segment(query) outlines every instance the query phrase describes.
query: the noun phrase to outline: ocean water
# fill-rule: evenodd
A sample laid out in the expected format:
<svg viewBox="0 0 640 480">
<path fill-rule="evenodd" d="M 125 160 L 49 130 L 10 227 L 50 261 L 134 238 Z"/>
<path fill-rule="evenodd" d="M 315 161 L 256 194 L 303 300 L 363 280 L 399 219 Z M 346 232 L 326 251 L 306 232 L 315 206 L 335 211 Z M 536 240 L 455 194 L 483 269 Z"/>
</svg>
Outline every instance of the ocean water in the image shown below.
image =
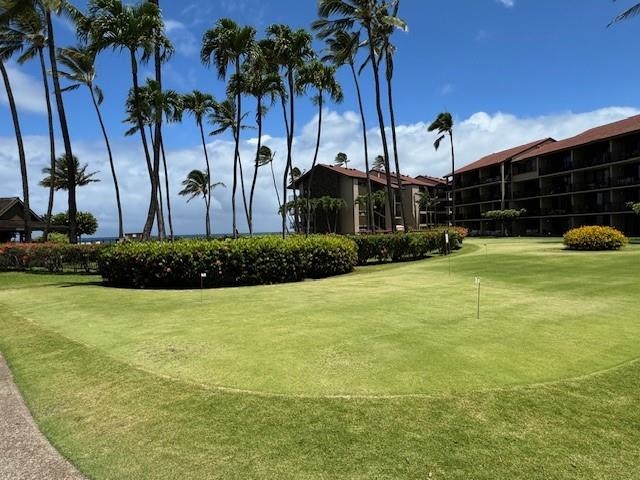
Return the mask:
<svg viewBox="0 0 640 480">
<path fill-rule="evenodd" d="M 114 236 L 110 237 L 101 237 L 97 236 L 95 237 L 83 237 L 81 240 L 82 243 L 99 243 L 104 244 L 115 243 L 119 238 Z M 204 239 L 206 235 L 202 234 L 188 234 L 184 235 L 175 235 L 175 239 L 194 239 L 199 238 Z M 232 237 L 232 233 L 215 233 L 210 236 L 213 238 L 228 238 Z M 253 235 L 257 236 L 272 235 L 280 235 L 282 232 L 257 232 Z M 249 235 L 246 233 L 240 233 L 239 236 L 241 237 Z"/>
</svg>

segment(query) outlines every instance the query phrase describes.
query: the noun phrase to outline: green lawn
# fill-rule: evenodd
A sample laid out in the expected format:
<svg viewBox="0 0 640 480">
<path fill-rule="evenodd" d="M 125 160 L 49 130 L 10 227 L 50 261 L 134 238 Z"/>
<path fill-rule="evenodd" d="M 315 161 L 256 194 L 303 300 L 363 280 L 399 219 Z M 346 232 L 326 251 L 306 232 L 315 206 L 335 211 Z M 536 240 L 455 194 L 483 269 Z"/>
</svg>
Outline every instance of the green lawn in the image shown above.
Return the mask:
<svg viewBox="0 0 640 480">
<path fill-rule="evenodd" d="M 295 284 L 200 291 L 136 291 L 101 287 L 95 276 L 0 274 L 0 351 L 5 355 L 41 427 L 57 447 L 91 478 L 430 478 L 584 478 L 640 478 L 640 370 L 640 326 L 637 303 L 640 293 L 640 244 L 618 252 L 578 253 L 563 250 L 558 240 L 466 240 L 464 249 L 454 256 L 410 263 L 362 268 L 351 275 Z M 481 276 L 481 315 L 477 320 L 475 276 Z"/>
</svg>

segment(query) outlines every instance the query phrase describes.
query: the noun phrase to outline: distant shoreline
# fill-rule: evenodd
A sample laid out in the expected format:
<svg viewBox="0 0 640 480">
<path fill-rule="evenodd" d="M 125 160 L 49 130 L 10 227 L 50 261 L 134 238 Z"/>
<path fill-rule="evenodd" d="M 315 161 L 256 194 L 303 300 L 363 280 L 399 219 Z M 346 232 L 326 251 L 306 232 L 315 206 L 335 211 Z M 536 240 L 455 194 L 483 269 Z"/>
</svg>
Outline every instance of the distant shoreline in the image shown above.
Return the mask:
<svg viewBox="0 0 640 480">
<path fill-rule="evenodd" d="M 82 237 L 81 242 L 84 243 L 114 243 L 118 240 L 118 236 L 96 236 L 94 237 Z M 178 234 L 180 235 L 175 235 L 175 239 L 186 239 L 205 238 L 205 234 Z M 232 237 L 232 233 L 216 233 L 211 235 L 212 238 L 225 238 Z M 278 235 L 282 232 L 257 232 L 253 235 Z M 248 231 L 244 233 L 239 233 L 239 236 L 244 236 L 248 235 Z"/>
</svg>

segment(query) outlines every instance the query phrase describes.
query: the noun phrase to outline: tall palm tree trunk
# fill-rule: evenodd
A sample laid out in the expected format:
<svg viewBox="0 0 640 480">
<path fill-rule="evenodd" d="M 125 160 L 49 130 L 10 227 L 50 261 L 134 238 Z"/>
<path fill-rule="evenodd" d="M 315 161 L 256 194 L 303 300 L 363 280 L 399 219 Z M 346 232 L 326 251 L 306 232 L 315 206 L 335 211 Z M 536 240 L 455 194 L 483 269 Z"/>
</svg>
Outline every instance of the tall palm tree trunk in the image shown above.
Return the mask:
<svg viewBox="0 0 640 480">
<path fill-rule="evenodd" d="M 289 92 L 289 125 L 287 139 L 287 159 L 283 179 L 283 203 L 286 204 L 286 198 L 287 184 L 291 170 L 292 172 L 292 149 L 294 129 L 295 119 L 294 102 L 295 94 L 293 73 L 290 68 L 287 73 Z M 297 195 L 294 187 L 293 191 L 294 207 L 294 229 L 297 234 L 298 231 L 298 216 Z M 282 222 L 282 234 L 284 239 L 286 226 L 286 209 L 283 207 Z M 291 181 L 293 182 L 293 177 L 291 174 Z"/>
<path fill-rule="evenodd" d="M 144 125 L 140 110 L 140 103 L 138 77 L 138 67 L 134 49 L 130 51 L 130 55 L 135 107 L 136 113 L 136 122 L 141 139 L 149 176 L 150 180 L 151 194 L 151 198 L 146 220 L 143 229 L 143 238 L 149 240 L 158 208 L 157 201 L 157 185 L 149 151 Z"/>
<path fill-rule="evenodd" d="M 18 150 L 23 192 L 24 216 L 24 241 L 31 242 L 31 223 L 28 177 L 25 152 L 17 110 L 10 82 L 4 63 L 0 59 L 0 72 L 2 76 L 12 117 Z"/>
<path fill-rule="evenodd" d="M 205 139 L 204 131 L 202 123 L 199 119 L 198 124 L 200 131 L 202 144 L 206 163 L 207 174 L 209 183 L 209 185 L 212 181 L 210 165 Z M 206 197 L 207 201 L 206 202 L 207 209 L 205 217 L 206 217 L 206 238 L 209 239 L 211 235 L 210 209 L 211 197 L 211 190 L 210 186 L 207 190 Z"/>
<path fill-rule="evenodd" d="M 276 193 L 278 197 L 278 202 L 282 212 L 282 236 L 284 240 L 286 231 L 287 228 L 286 223 L 286 217 L 287 213 L 285 207 L 286 201 L 287 203 L 286 186 L 287 172 L 285 170 L 283 184 L 283 196 L 280 200 L 278 190 L 276 187 Z M 281 97 L 281 103 L 285 127 L 286 138 L 287 140 L 287 146 L 289 143 L 290 127 L 288 118 L 286 101 L 284 94 Z M 271 165 L 272 174 L 274 173 L 273 166 L 273 162 L 272 160 Z M 288 164 L 286 159 L 285 162 L 285 168 L 286 170 Z M 275 185 L 275 179 L 274 181 L 274 187 Z"/>
<path fill-rule="evenodd" d="M 166 236 L 164 221 L 164 216 L 162 213 L 162 195 L 160 185 L 160 161 L 162 137 L 162 126 L 163 114 L 161 105 L 155 104 L 155 141 L 153 144 L 153 167 L 155 184 L 158 190 L 159 202 L 158 208 L 160 212 L 160 217 L 162 220 L 158 225 L 160 240 L 164 240 Z M 155 79 L 158 85 L 159 92 L 162 93 L 162 75 L 161 66 L 162 62 L 161 57 L 160 47 L 156 41 L 154 48 L 154 59 Z M 154 4 L 159 8 L 159 0 L 149 0 Z M 169 194 L 167 189 L 167 203 Z M 165 167 L 165 176 L 166 174 L 166 165 Z"/>
<path fill-rule="evenodd" d="M 456 216 L 455 190 L 456 188 L 455 177 L 454 173 L 455 169 L 455 158 L 453 136 L 453 132 L 451 131 L 449 132 L 451 148 L 452 170 L 452 193 L 451 191 L 452 199 L 452 222 L 455 226 Z"/>
<path fill-rule="evenodd" d="M 161 184 L 159 176 L 160 165 L 158 164 L 157 168 L 154 169 L 154 179 L 156 183 L 157 191 L 156 189 L 157 194 L 156 205 L 157 205 L 156 212 L 156 219 L 158 227 L 158 239 L 162 241 L 166 238 L 165 230 L 164 213 L 164 204 L 162 191 Z M 156 142 L 156 138 L 154 134 L 154 130 L 150 124 L 149 127 L 149 135 L 153 146 Z"/>
<path fill-rule="evenodd" d="M 237 90 L 236 111 L 236 125 L 233 133 L 235 142 L 234 155 L 233 177 L 232 190 L 232 218 L 233 238 L 238 239 L 237 223 L 236 204 L 237 178 L 238 172 L 239 150 L 241 115 L 241 94 L 239 86 Z M 239 57 L 235 60 L 236 75 L 238 76 L 240 73 Z"/>
<path fill-rule="evenodd" d="M 247 222 L 250 234 L 252 234 L 252 228 L 250 220 L 247 200 L 245 190 L 243 171 L 242 163 L 240 153 L 239 154 L 238 159 L 238 163 L 240 180 L 241 190 L 245 215 Z M 237 134 L 240 135 L 240 133 Z"/>
<path fill-rule="evenodd" d="M 88 84 L 92 100 L 99 122 L 105 143 L 107 149 L 112 177 L 114 184 L 118 216 L 118 225 L 119 237 L 120 239 L 124 238 L 123 221 L 123 217 L 122 210 L 119 187 L 114 162 L 113 156 L 106 128 L 94 93 L 92 84 Z"/>
<path fill-rule="evenodd" d="M 315 150 L 310 173 L 309 178 L 309 185 L 307 189 L 306 202 L 307 211 L 306 226 L 305 232 L 308 236 L 310 232 L 310 222 L 311 218 L 310 211 L 311 187 L 313 183 L 314 169 L 316 165 L 319 151 L 321 136 L 322 119 L 323 97 L 321 90 L 319 96 L 319 114 L 317 134 Z"/>
<path fill-rule="evenodd" d="M 376 60 L 376 54 L 373 41 L 371 41 L 372 37 L 371 24 L 366 25 L 367 34 L 369 39 L 369 47 L 372 67 L 374 78 L 375 92 L 376 108 L 380 132 L 384 158 L 386 181 L 387 200 L 391 221 L 391 231 L 396 232 L 395 219 L 395 214 L 393 190 L 391 184 L 391 173 L 389 165 L 389 153 L 386 135 L 384 117 L 382 112 L 380 86 L 379 69 L 379 60 Z"/>
<path fill-rule="evenodd" d="M 353 62 L 349 64 L 351 69 L 355 84 L 360 114 L 362 123 L 365 164 L 367 187 L 367 203 L 368 225 L 368 230 L 375 231 L 373 210 L 372 193 L 370 173 L 369 163 L 367 131 L 366 122 L 362 100 L 361 92 L 354 64 Z"/>
<path fill-rule="evenodd" d="M 210 188 L 207 188 L 207 192 L 203 197 L 205 204 L 205 224 L 206 238 L 209 239 L 211 235 L 210 226 L 210 203 L 208 199 L 210 192 Z M 211 183 L 211 179 L 209 177 L 209 184 Z"/>
<path fill-rule="evenodd" d="M 404 193 L 405 189 L 403 185 L 400 171 L 395 122 L 395 116 L 393 104 L 392 87 L 392 76 L 387 69 L 387 90 L 392 138 L 392 142 L 394 153 L 394 158 L 396 173 L 396 178 L 400 194 L 400 198 L 401 216 L 404 232 L 408 232 L 404 200 Z"/>
<path fill-rule="evenodd" d="M 159 144 L 160 144 L 165 180 L 166 203 L 167 205 L 167 216 L 169 227 L 169 234 L 172 241 L 174 240 L 174 233 L 172 220 L 171 205 L 170 196 L 169 181 L 169 177 L 166 158 L 165 150 L 164 146 L 163 137 L 161 134 Z"/>
<path fill-rule="evenodd" d="M 50 152 L 50 164 L 51 172 L 55 172 L 55 161 L 56 157 L 55 148 L 55 138 L 53 122 L 53 116 L 50 95 L 49 84 L 47 78 L 47 71 L 44 56 L 44 52 L 42 48 L 38 48 L 38 55 L 40 63 L 46 102 Z M 45 221 L 45 229 L 43 233 L 43 240 L 47 241 L 50 228 L 53 207 L 55 187 L 54 176 L 52 176 L 52 181 L 49 190 L 49 194 L 46 218 Z"/>
<path fill-rule="evenodd" d="M 76 190 L 76 183 L 73 160 L 73 155 L 70 137 L 58 75 L 55 42 L 51 13 L 49 9 L 45 9 L 48 39 L 47 39 L 52 77 L 59 119 L 68 169 L 68 207 L 69 229 L 69 239 L 71 243 L 77 243 L 77 213 Z"/>
<path fill-rule="evenodd" d="M 262 101 L 261 96 L 257 96 L 257 108 L 256 119 L 258 131 L 257 133 L 258 137 L 254 165 L 254 169 L 249 200 L 249 225 L 250 235 L 253 235 L 253 202 L 259 166 L 259 158 L 261 146 L 262 128 Z"/>
</svg>

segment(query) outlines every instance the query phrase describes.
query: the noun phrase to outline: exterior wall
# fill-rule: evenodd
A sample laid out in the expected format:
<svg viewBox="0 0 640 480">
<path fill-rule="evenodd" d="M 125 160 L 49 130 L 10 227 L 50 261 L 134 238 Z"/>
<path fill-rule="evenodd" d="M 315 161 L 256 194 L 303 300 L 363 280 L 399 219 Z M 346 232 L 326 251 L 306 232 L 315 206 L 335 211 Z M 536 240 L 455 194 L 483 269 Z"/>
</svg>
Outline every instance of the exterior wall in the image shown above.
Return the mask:
<svg viewBox="0 0 640 480">
<path fill-rule="evenodd" d="M 527 214 L 506 228 L 511 235 L 561 235 L 570 228 L 588 224 L 611 225 L 632 236 L 640 236 L 640 218 L 627 207 L 627 202 L 640 202 L 640 133 L 634 133 L 521 161 L 504 163 L 504 183 L 498 182 L 498 190 L 492 182 L 483 183 L 482 179 L 491 178 L 490 173 L 479 170 L 462 174 L 463 187 L 456 189 L 457 223 L 469 227 L 473 234 L 497 234 L 498 225 L 481 217 L 483 211 L 503 208 L 526 209 Z M 506 195 L 504 203 L 493 197 L 496 192 Z"/>
</svg>

